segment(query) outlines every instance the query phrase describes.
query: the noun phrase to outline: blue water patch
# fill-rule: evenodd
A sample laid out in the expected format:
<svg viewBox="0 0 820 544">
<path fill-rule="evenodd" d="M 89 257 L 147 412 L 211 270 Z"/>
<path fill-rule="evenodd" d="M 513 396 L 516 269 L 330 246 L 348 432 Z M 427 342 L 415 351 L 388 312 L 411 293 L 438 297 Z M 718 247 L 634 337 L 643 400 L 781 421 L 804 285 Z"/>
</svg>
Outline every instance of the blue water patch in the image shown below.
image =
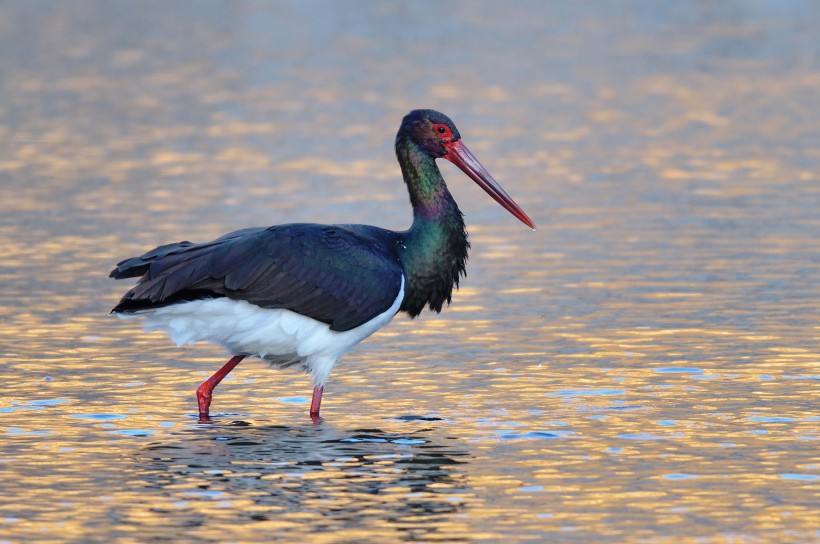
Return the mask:
<svg viewBox="0 0 820 544">
<path fill-rule="evenodd" d="M 570 431 L 555 430 L 549 431 L 534 431 L 523 433 L 517 433 L 508 430 L 506 431 L 500 431 L 501 435 L 500 438 L 505 439 L 554 439 L 563 438 L 575 434 L 574 432 Z"/>
<path fill-rule="evenodd" d="M 24 402 L 19 402 L 11 401 L 11 406 L 0 409 L 0 413 L 12 413 L 18 410 L 43 410 L 50 406 L 58 405 L 63 403 L 72 402 L 73 399 L 63 398 L 56 398 L 54 399 L 41 399 Z"/>
<path fill-rule="evenodd" d="M 56 398 L 52 399 L 42 399 L 30 401 L 27 404 L 31 406 L 50 406 L 57 405 L 73 401 L 73 399 L 65 398 Z"/>
<path fill-rule="evenodd" d="M 422 444 L 426 443 L 426 441 L 421 439 L 400 438 L 391 441 L 392 443 L 399 444 L 411 445 Z"/>
<path fill-rule="evenodd" d="M 626 391 L 622 389 L 566 389 L 555 392 L 547 393 L 547 396 L 566 397 L 586 396 L 609 395 L 621 395 L 626 393 Z"/>
<path fill-rule="evenodd" d="M 705 371 L 699 368 L 693 367 L 660 367 L 652 370 L 656 373 L 669 374 L 699 374 Z"/>
<path fill-rule="evenodd" d="M 70 417 L 78 419 L 88 419 L 100 421 L 116 420 L 126 418 L 127 416 L 120 414 L 112 414 L 100 413 L 98 414 L 71 414 Z"/>
<path fill-rule="evenodd" d="M 308 401 L 307 397 L 303 396 L 296 396 L 294 397 L 282 397 L 278 398 L 278 402 L 293 404 L 306 404 Z"/>
<path fill-rule="evenodd" d="M 659 425 L 666 426 L 674 426 L 678 424 L 678 422 L 674 420 L 660 420 L 657 422 Z"/>
<path fill-rule="evenodd" d="M 53 432 L 50 430 L 41 430 L 29 431 L 19 427 L 8 427 L 6 430 L 7 434 L 20 435 L 47 435 Z"/>
<path fill-rule="evenodd" d="M 155 431 L 154 430 L 132 429 L 121 429 L 117 430 L 111 431 L 112 434 L 116 434 L 121 435 L 133 437 L 143 437 L 152 435 Z"/>
<path fill-rule="evenodd" d="M 792 422 L 797 420 L 795 418 L 787 417 L 772 417 L 756 416 L 751 417 L 747 417 L 747 421 L 766 422 L 778 423 L 779 422 Z"/>
<path fill-rule="evenodd" d="M 666 474 L 662 476 L 663 479 L 672 480 L 679 480 L 694 479 L 700 476 L 690 474 L 682 473 L 674 473 L 672 474 Z"/>
<path fill-rule="evenodd" d="M 541 486 L 528 486 L 526 487 L 521 487 L 517 489 L 517 491 L 522 492 L 534 492 L 543 491 L 545 487 Z"/>
<path fill-rule="evenodd" d="M 820 480 L 820 476 L 812 474 L 785 473 L 778 475 L 783 479 L 803 481 L 816 481 Z"/>
</svg>

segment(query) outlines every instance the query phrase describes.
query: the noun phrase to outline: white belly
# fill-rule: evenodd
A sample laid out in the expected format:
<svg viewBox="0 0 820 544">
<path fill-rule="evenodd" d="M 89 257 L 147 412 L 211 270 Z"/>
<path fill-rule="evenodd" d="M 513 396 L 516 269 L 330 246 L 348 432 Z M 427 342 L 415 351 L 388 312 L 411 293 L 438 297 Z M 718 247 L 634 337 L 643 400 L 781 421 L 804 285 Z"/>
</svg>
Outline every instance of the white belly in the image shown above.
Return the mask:
<svg viewBox="0 0 820 544">
<path fill-rule="evenodd" d="M 123 318 L 142 316 L 146 318 L 143 328 L 147 331 L 161 330 L 168 333 L 177 346 L 205 341 L 223 346 L 232 354 L 257 356 L 283 364 L 287 361 L 300 362 L 306 371 L 312 374 L 314 385 L 323 386 L 337 360 L 358 343 L 390 322 L 400 307 L 404 294 L 404 277 L 393 305 L 389 309 L 356 328 L 341 332 L 331 330 L 329 325 L 285 309 L 264 309 L 246 302 L 223 298 L 190 301 L 130 314 L 116 314 Z"/>
</svg>

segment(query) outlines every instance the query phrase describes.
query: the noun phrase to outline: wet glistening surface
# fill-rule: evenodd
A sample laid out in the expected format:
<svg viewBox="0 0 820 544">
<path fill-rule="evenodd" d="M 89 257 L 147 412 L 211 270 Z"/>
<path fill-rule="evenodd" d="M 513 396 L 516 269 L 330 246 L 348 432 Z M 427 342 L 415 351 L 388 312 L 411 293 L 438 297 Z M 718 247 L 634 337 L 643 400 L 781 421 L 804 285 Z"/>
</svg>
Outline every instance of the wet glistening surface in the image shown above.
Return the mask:
<svg viewBox="0 0 820 544">
<path fill-rule="evenodd" d="M 814 542 L 820 540 L 820 386 L 820 214 L 817 91 L 820 86 L 820 7 L 805 2 L 637 2 L 575 3 L 414 2 L 408 5 L 322 2 L 32 2 L 0 3 L 0 243 L 0 341 L 3 382 L 0 400 L 0 542 L 499 542 Z M 402 115 L 419 106 L 443 111 L 454 119 L 469 147 L 539 226 L 535 233 L 522 226 L 449 164 L 440 167 L 466 218 L 472 248 L 465 280 L 442 315 L 400 316 L 343 359 L 330 377 L 318 426 L 309 420 L 310 377 L 247 359 L 217 388 L 212 406 L 214 425 L 197 424 L 195 387 L 228 359 L 220 349 L 205 344 L 178 349 L 163 335 L 106 315 L 131 283 L 106 278 L 114 263 L 165 242 L 208 240 L 235 229 L 292 222 L 367 223 L 397 230 L 409 227 L 410 209 L 392 145 Z"/>
</svg>

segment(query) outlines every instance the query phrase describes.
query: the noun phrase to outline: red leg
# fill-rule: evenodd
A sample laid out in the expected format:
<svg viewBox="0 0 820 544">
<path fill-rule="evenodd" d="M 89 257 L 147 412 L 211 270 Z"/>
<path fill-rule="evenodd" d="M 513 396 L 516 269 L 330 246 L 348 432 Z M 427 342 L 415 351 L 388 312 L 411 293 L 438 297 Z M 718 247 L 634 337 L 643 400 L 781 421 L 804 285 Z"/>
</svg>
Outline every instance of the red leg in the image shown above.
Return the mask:
<svg viewBox="0 0 820 544">
<path fill-rule="evenodd" d="M 314 387 L 311 405 L 310 408 L 310 416 L 314 423 L 317 423 L 321 421 L 320 414 L 320 408 L 323 391 L 323 387 L 321 386 Z"/>
<path fill-rule="evenodd" d="M 214 389 L 239 363 L 245 357 L 243 354 L 234 356 L 214 374 L 197 388 L 197 396 L 199 411 L 200 423 L 206 423 L 211 421 L 209 415 L 209 409 L 212 398 L 212 393 Z"/>
</svg>

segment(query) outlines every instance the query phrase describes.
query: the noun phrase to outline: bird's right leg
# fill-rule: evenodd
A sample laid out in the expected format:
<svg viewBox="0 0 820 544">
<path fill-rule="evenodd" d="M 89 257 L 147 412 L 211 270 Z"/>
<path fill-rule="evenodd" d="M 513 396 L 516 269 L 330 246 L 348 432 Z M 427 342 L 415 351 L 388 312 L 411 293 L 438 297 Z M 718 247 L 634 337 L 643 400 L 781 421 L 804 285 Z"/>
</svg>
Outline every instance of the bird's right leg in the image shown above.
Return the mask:
<svg viewBox="0 0 820 544">
<path fill-rule="evenodd" d="M 323 386 L 315 386 L 314 389 L 309 413 L 310 417 L 315 424 L 321 422 L 321 418 L 319 414 L 320 410 L 321 402 L 323 391 Z"/>
</svg>

